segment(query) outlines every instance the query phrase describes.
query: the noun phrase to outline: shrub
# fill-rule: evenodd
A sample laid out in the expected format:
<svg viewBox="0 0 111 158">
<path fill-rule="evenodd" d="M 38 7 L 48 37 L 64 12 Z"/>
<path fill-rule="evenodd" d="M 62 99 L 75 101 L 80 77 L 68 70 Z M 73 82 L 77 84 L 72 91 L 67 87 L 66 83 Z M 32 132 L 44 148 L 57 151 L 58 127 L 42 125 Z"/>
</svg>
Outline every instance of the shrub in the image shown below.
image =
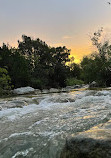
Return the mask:
<svg viewBox="0 0 111 158">
<path fill-rule="evenodd" d="M 10 83 L 11 85 L 11 79 L 9 75 L 8 76 L 8 71 L 4 68 L 0 68 L 0 95 L 2 95 L 8 92 L 11 88 Z"/>
<path fill-rule="evenodd" d="M 32 87 L 39 89 L 43 89 L 44 87 L 45 86 L 43 81 L 39 79 L 33 78 L 31 79 L 31 83 L 30 83 Z"/>
<path fill-rule="evenodd" d="M 81 80 L 79 80 L 75 78 L 68 78 L 66 81 L 66 84 L 67 86 L 80 85 L 85 83 Z"/>
</svg>

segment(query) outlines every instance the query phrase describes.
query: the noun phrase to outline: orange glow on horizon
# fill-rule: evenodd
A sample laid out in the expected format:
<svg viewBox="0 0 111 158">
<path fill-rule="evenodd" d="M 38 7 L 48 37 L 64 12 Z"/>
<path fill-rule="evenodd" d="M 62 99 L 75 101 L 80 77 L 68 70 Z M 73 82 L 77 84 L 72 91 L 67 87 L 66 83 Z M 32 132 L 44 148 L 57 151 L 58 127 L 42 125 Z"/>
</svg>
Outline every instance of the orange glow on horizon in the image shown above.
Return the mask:
<svg viewBox="0 0 111 158">
<path fill-rule="evenodd" d="M 88 55 L 92 53 L 93 51 L 92 47 L 89 45 L 85 46 L 81 46 L 79 48 L 79 46 L 74 48 L 74 46 L 71 50 L 70 57 L 74 56 L 72 57 L 76 58 L 74 60 L 75 63 L 80 63 L 83 57 Z"/>
<path fill-rule="evenodd" d="M 78 45 L 74 46 L 72 44 L 69 46 L 70 45 L 65 46 L 70 49 L 71 49 L 70 56 L 70 57 L 74 57 L 74 62 L 78 64 L 80 63 L 83 57 L 92 53 L 94 49 L 89 41 L 87 45 L 86 44 L 82 45 Z M 9 42 L 9 46 L 17 48 L 18 46 L 18 42 L 14 40 L 14 41 Z M 57 43 L 59 44 L 50 44 L 50 45 L 55 47 L 59 46 L 63 46 L 65 44 L 61 43 Z"/>
<path fill-rule="evenodd" d="M 80 63 L 83 57 L 92 53 L 92 49 L 91 46 L 87 45 L 89 46 L 84 46 L 72 47 L 71 49 L 70 58 L 73 57 L 74 57 L 74 62 L 78 64 Z M 9 44 L 11 46 L 17 48 L 18 47 L 18 43 L 16 42 Z"/>
</svg>

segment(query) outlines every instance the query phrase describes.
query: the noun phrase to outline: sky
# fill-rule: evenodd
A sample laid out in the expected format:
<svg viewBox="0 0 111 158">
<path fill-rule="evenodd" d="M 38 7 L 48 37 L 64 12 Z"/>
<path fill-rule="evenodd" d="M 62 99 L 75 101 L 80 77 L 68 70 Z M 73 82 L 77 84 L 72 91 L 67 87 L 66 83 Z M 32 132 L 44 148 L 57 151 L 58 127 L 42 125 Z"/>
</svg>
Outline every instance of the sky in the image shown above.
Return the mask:
<svg viewBox="0 0 111 158">
<path fill-rule="evenodd" d="M 24 34 L 31 37 L 35 38 L 39 38 L 44 41 L 51 46 L 65 46 L 69 49 L 71 49 L 71 55 L 75 57 L 75 62 L 79 62 L 82 58 L 84 56 L 91 53 L 93 51 L 93 47 L 89 36 L 93 36 L 93 33 L 102 27 L 104 28 L 104 38 L 110 38 L 111 30 L 111 5 L 109 5 L 107 0 L 0 0 L 0 46 L 3 42 L 12 46 L 17 46 L 17 40 L 21 40 L 21 36 Z"/>
</svg>

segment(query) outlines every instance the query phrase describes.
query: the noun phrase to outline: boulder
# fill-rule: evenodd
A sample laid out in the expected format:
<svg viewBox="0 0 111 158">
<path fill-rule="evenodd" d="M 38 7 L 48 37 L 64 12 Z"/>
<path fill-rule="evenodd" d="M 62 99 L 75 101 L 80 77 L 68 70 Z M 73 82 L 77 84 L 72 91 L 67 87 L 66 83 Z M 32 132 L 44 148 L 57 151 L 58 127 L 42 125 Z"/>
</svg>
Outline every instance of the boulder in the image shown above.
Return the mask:
<svg viewBox="0 0 111 158">
<path fill-rule="evenodd" d="M 83 87 L 80 85 L 76 85 L 75 84 L 74 89 Z"/>
<path fill-rule="evenodd" d="M 60 92 L 60 90 L 55 88 L 51 88 L 49 91 L 51 92 L 49 93 L 56 93 Z"/>
<path fill-rule="evenodd" d="M 75 138 L 67 142 L 65 148 L 62 153 L 60 158 L 111 158 L 111 141 L 109 140 L 97 140 L 90 138 L 82 138 L 76 137 L 78 138 Z"/>
<path fill-rule="evenodd" d="M 65 87 L 66 91 L 70 91 L 74 89 L 74 86 L 67 86 Z"/>
<path fill-rule="evenodd" d="M 35 92 L 33 93 L 37 94 L 41 94 L 41 90 L 39 89 L 35 89 Z"/>
<path fill-rule="evenodd" d="M 99 127 L 95 127 L 85 132 L 80 133 L 76 135 L 73 137 L 68 138 L 65 145 L 64 149 L 62 150 L 60 158 L 111 158 L 111 121 L 110 121 L 104 125 L 102 123 Z"/>
<path fill-rule="evenodd" d="M 23 87 L 15 89 L 13 91 L 14 94 L 18 94 L 19 95 L 33 93 L 35 91 L 34 88 L 30 87 Z"/>
<path fill-rule="evenodd" d="M 50 92 L 48 89 L 43 89 L 42 92 L 44 94 L 46 94 Z"/>
<path fill-rule="evenodd" d="M 68 86 L 67 85 L 66 90 L 70 90 L 68 91 L 80 88 L 82 88 L 82 85 L 76 85 L 72 86 Z"/>
<path fill-rule="evenodd" d="M 73 89 L 75 87 L 73 86 L 66 86 L 66 89 Z"/>
<path fill-rule="evenodd" d="M 94 80 L 93 82 L 89 84 L 89 88 L 92 88 L 97 87 L 97 84 Z"/>
<path fill-rule="evenodd" d="M 82 84 L 82 88 L 88 88 L 90 86 L 87 84 L 88 85 Z"/>
<path fill-rule="evenodd" d="M 59 91 L 64 92 L 69 92 L 70 90 L 66 88 L 63 88 Z"/>
</svg>

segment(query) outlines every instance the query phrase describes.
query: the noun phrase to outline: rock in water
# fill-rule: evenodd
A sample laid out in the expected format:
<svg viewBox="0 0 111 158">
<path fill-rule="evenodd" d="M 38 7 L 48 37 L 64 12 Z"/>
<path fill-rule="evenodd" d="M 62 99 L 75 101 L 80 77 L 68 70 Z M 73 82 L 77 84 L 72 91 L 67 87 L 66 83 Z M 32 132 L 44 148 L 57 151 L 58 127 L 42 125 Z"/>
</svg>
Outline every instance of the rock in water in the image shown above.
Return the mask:
<svg viewBox="0 0 111 158">
<path fill-rule="evenodd" d="M 65 146 L 62 152 L 61 153 L 61 157 L 59 158 L 111 158 L 111 124 L 110 124 L 111 122 L 110 122 L 105 125 L 105 128 L 92 128 L 92 130 L 87 131 L 75 136 L 76 137 L 69 138 L 66 142 Z"/>
<path fill-rule="evenodd" d="M 49 93 L 49 90 L 48 89 L 44 89 L 43 88 L 42 93 L 45 94 Z"/>
<path fill-rule="evenodd" d="M 66 145 L 62 153 L 60 158 L 111 158 L 111 141 L 105 140 L 97 140 L 90 138 L 75 138 L 73 139 L 72 139 L 66 142 Z"/>
<path fill-rule="evenodd" d="M 34 88 L 30 87 L 22 87 L 20 88 L 14 89 L 13 92 L 15 94 L 21 95 L 22 94 L 26 94 L 33 93 L 35 91 Z"/>
<path fill-rule="evenodd" d="M 49 91 L 51 92 L 49 93 L 56 93 L 60 92 L 60 90 L 55 88 L 51 88 Z"/>
<path fill-rule="evenodd" d="M 89 88 L 93 88 L 97 87 L 97 84 L 94 80 L 91 84 L 90 82 Z"/>
</svg>

